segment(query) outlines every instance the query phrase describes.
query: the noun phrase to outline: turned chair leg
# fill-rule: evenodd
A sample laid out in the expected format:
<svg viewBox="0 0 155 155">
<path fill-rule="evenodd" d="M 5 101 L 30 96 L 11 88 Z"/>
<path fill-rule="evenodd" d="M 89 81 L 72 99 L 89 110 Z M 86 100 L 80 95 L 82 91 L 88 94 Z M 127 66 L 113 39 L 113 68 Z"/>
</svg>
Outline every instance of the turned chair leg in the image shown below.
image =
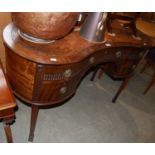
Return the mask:
<svg viewBox="0 0 155 155">
<path fill-rule="evenodd" d="M 31 119 L 30 130 L 29 137 L 28 141 L 33 142 L 34 137 L 34 133 L 36 125 L 37 118 L 39 110 L 38 106 L 34 105 L 32 105 L 31 110 Z"/>
<path fill-rule="evenodd" d="M 153 85 L 154 85 L 155 81 L 155 71 L 154 73 L 151 80 L 150 81 L 143 93 L 144 94 L 146 94 Z M 151 65 L 147 59 L 146 62 L 141 71 L 139 72 L 142 73 L 144 72 L 146 68 L 150 67 Z"/>
<path fill-rule="evenodd" d="M 128 76 L 127 79 L 126 77 L 124 81 L 123 81 L 116 94 L 112 100 L 113 103 L 115 103 L 118 97 L 123 90 L 124 90 L 128 83 L 131 77 L 132 76 Z"/>
<path fill-rule="evenodd" d="M 154 85 L 155 81 L 155 72 L 151 80 L 147 86 L 144 92 L 142 93 L 145 94 L 146 94 L 150 88 Z"/>
<path fill-rule="evenodd" d="M 12 132 L 11 133 L 10 122 L 8 120 L 4 120 L 3 123 L 4 130 L 6 135 L 7 142 L 9 143 L 13 143 Z"/>
</svg>

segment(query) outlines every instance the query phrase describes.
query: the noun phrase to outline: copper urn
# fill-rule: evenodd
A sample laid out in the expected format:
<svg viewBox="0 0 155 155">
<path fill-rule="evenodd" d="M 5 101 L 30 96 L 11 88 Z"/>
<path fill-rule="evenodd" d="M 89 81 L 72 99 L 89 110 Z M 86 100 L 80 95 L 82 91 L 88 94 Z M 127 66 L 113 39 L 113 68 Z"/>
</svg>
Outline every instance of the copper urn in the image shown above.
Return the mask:
<svg viewBox="0 0 155 155">
<path fill-rule="evenodd" d="M 12 20 L 17 27 L 24 33 L 31 36 L 42 39 L 55 40 L 63 37 L 69 33 L 72 29 L 76 23 L 79 15 L 79 13 L 75 12 L 19 12 L 15 13 L 15 12 L 11 14 L 12 18 Z"/>
</svg>

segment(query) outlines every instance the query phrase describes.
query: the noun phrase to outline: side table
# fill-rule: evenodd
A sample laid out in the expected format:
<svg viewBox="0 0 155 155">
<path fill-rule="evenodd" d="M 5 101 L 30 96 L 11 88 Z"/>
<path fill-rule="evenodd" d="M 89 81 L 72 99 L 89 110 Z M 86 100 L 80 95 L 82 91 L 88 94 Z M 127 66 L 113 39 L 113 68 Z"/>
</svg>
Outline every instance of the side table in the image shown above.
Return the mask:
<svg viewBox="0 0 155 155">
<path fill-rule="evenodd" d="M 0 119 L 2 119 L 5 132 L 7 140 L 7 142 L 12 143 L 13 141 L 10 125 L 13 121 L 14 121 L 15 117 L 14 109 L 16 105 L 14 97 L 8 83 L 7 82 L 1 62 L 0 63 Z"/>
</svg>

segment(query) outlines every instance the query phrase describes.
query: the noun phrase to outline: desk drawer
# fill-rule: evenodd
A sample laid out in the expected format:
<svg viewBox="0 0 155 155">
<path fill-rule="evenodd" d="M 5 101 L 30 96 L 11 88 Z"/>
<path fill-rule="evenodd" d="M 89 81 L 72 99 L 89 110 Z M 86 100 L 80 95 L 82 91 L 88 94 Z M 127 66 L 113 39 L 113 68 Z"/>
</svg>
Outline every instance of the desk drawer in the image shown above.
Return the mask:
<svg viewBox="0 0 155 155">
<path fill-rule="evenodd" d="M 106 55 L 110 55 L 115 58 L 118 58 L 125 59 L 123 58 L 136 59 L 134 58 L 139 59 L 142 54 L 142 52 L 145 50 L 141 48 L 131 47 L 114 47 L 116 48 L 107 49 L 105 53 Z"/>
<path fill-rule="evenodd" d="M 14 115 L 14 108 L 8 108 L 10 109 L 0 110 L 0 119 L 8 118 L 13 117 L 14 117 L 15 113 Z"/>
<path fill-rule="evenodd" d="M 80 74 L 76 76 L 71 78 L 67 81 L 63 80 L 52 80 L 42 81 L 41 85 L 39 85 L 39 88 L 35 91 L 36 95 L 35 102 L 43 104 L 53 103 L 54 104 L 61 101 L 62 100 L 64 100 L 73 94 L 76 90 L 76 88 L 79 82 L 80 81 L 83 74 L 84 73 L 80 73 Z"/>
<path fill-rule="evenodd" d="M 59 65 L 55 66 L 47 65 L 42 66 L 42 72 L 41 70 L 43 78 L 42 80 L 45 81 L 60 81 L 67 80 L 67 81 L 72 78 L 76 76 L 82 72 L 82 71 L 90 65 L 85 61 L 83 62 L 74 64 L 66 65 Z"/>
</svg>

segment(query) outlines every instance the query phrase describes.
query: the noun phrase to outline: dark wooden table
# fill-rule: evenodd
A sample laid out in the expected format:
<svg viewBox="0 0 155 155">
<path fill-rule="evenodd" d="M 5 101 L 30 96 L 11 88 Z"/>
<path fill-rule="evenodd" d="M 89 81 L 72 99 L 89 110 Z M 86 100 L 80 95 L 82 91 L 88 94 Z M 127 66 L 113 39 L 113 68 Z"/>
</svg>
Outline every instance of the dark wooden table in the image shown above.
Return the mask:
<svg viewBox="0 0 155 155">
<path fill-rule="evenodd" d="M 7 75 L 10 83 L 14 92 L 19 98 L 28 103 L 32 106 L 30 132 L 29 137 L 29 141 L 33 141 L 36 122 L 39 109 L 40 106 L 44 106 L 58 104 L 65 101 L 74 95 L 81 80 L 89 69 L 99 64 L 110 62 L 115 63 L 118 67 L 126 60 L 132 60 L 132 64 L 125 69 L 129 70 L 131 73 L 134 69 L 134 66 L 138 63 L 145 50 L 152 45 L 148 37 L 142 37 L 141 40 L 135 38 L 129 33 L 125 32 L 121 32 L 120 29 L 115 28 L 116 37 L 111 36 L 106 33 L 105 42 L 99 43 L 91 43 L 87 41 L 80 37 L 79 32 L 74 31 L 64 38 L 50 44 L 37 44 L 28 42 L 24 40 L 19 36 L 17 28 L 13 24 L 9 24 L 3 31 L 3 39 L 5 47 L 6 53 L 6 63 Z"/>
</svg>

